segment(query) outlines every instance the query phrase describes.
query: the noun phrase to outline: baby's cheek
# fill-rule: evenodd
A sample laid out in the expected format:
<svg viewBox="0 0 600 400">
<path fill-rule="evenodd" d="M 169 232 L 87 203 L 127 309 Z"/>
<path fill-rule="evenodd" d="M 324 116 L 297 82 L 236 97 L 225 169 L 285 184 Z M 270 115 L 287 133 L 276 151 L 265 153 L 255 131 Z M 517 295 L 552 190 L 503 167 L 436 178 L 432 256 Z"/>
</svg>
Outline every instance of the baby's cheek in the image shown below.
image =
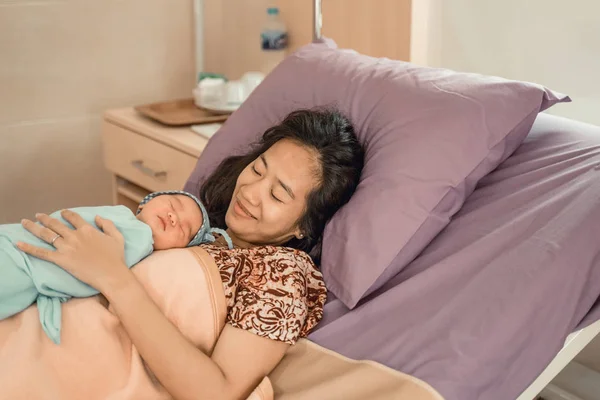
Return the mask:
<svg viewBox="0 0 600 400">
<path fill-rule="evenodd" d="M 154 249 L 159 250 L 168 248 L 168 243 L 166 243 L 164 234 L 160 233 L 157 233 L 153 234 L 154 245 Z"/>
</svg>

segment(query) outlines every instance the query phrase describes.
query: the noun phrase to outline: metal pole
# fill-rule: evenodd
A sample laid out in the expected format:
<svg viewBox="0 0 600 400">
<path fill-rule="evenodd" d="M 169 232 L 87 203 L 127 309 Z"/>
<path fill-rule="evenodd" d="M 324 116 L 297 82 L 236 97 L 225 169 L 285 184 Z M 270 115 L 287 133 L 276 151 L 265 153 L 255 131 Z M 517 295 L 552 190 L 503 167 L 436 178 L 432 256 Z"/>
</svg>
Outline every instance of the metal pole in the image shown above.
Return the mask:
<svg viewBox="0 0 600 400">
<path fill-rule="evenodd" d="M 321 39 L 322 19 L 322 0 L 314 0 L 314 4 L 313 25 L 313 42 L 319 41 Z"/>
</svg>

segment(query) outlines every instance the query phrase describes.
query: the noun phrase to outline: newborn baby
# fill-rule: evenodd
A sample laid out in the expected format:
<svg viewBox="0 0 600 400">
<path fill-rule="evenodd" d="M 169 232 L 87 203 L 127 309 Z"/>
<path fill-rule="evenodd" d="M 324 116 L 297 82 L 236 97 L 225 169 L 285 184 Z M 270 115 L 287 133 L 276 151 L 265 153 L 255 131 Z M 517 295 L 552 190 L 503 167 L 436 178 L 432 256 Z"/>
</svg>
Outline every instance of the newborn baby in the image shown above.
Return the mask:
<svg viewBox="0 0 600 400">
<path fill-rule="evenodd" d="M 84 207 L 72 209 L 88 222 L 95 226 L 94 220 L 96 216 L 111 220 L 122 234 L 125 242 L 125 263 L 131 267 L 156 250 L 187 247 L 214 241 L 213 231 L 222 234 L 231 248 L 231 241 L 226 233 L 220 229 L 210 228 L 206 211 L 197 197 L 186 192 L 178 191 L 152 193 L 144 198 L 135 216 L 126 206 L 96 207 Z M 32 235 L 19 224 L 0 225 L 0 321 L 24 310 L 33 303 L 37 302 L 42 327 L 49 338 L 56 344 L 60 344 L 61 310 L 60 304 L 72 297 L 87 297 L 95 295 L 98 291 L 77 279 L 55 264 L 28 255 L 17 248 L 16 243 L 20 241 L 46 248 L 54 249 L 51 245 Z M 70 226 L 60 215 L 59 211 L 50 215 Z"/>
</svg>

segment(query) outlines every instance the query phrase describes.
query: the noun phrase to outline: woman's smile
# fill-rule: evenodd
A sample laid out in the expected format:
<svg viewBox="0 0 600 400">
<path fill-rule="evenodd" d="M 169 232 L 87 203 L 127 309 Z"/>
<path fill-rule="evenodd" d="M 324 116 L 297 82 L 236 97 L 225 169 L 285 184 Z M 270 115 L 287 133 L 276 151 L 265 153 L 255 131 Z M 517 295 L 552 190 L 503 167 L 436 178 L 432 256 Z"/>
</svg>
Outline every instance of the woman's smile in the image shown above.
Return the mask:
<svg viewBox="0 0 600 400">
<path fill-rule="evenodd" d="M 236 200 L 234 206 L 234 210 L 236 214 L 240 217 L 245 218 L 256 219 L 239 200 Z"/>
</svg>

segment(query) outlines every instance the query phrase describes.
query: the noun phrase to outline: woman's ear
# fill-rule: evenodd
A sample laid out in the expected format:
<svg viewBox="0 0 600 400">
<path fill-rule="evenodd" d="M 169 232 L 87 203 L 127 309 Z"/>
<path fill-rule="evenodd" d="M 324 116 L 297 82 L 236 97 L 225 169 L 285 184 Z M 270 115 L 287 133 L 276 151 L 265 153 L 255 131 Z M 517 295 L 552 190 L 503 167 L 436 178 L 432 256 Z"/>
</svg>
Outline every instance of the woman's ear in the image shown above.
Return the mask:
<svg viewBox="0 0 600 400">
<path fill-rule="evenodd" d="M 301 240 L 302 239 L 305 237 L 303 233 L 299 230 L 297 230 L 295 234 L 295 236 L 296 238 Z"/>
</svg>

